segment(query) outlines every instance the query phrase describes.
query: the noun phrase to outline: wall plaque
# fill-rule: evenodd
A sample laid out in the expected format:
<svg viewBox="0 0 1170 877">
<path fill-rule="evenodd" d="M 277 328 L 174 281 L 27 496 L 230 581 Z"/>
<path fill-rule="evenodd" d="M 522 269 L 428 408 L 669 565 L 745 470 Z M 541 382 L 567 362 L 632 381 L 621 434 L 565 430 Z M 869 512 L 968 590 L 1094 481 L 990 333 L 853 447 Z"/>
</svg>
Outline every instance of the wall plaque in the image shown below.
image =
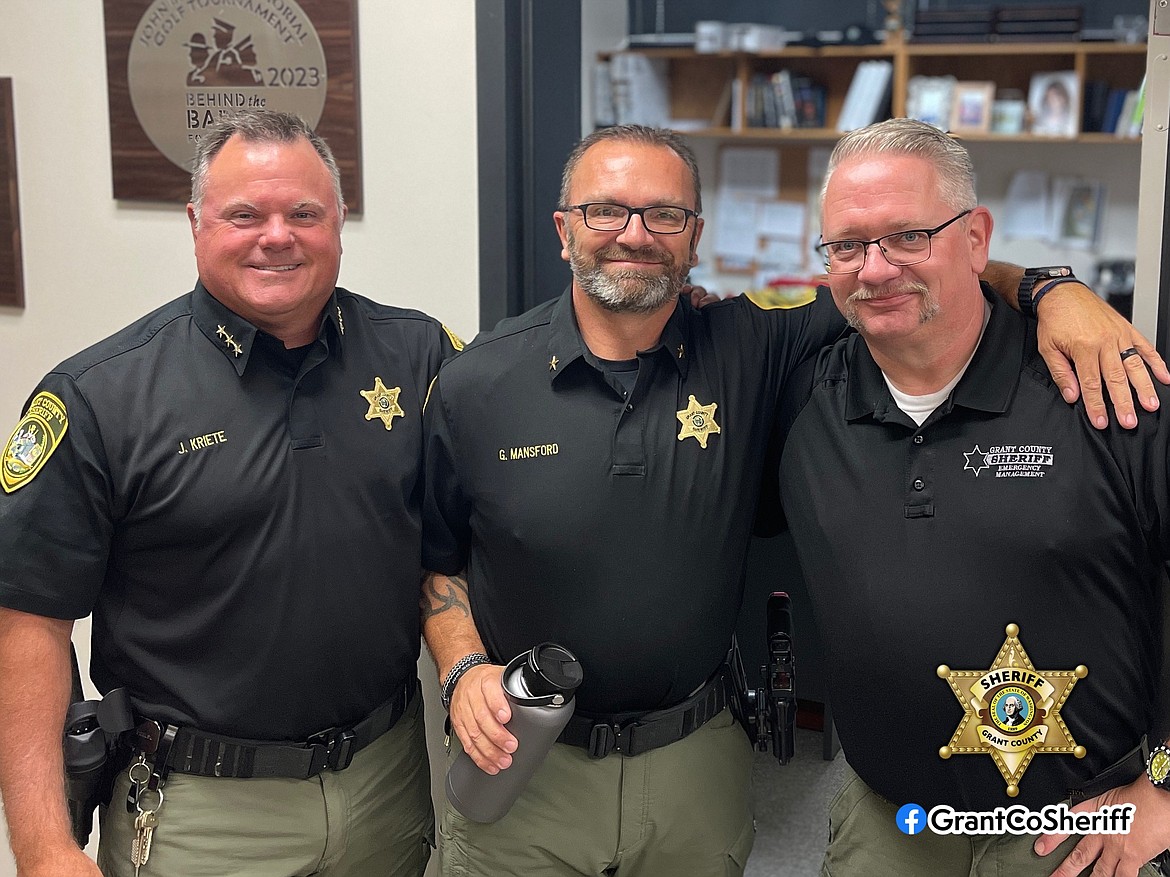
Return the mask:
<svg viewBox="0 0 1170 877">
<path fill-rule="evenodd" d="M 187 202 L 189 195 L 190 162 L 201 133 L 222 115 L 244 109 L 262 107 L 297 113 L 326 138 L 338 159 L 346 202 L 353 213 L 361 212 L 360 135 L 356 51 L 356 0 L 104 0 L 114 198 Z"/>
<path fill-rule="evenodd" d="M 11 78 L 0 78 L 0 306 L 24 307 L 24 296 L 21 241 L 14 124 L 12 82 Z"/>
</svg>

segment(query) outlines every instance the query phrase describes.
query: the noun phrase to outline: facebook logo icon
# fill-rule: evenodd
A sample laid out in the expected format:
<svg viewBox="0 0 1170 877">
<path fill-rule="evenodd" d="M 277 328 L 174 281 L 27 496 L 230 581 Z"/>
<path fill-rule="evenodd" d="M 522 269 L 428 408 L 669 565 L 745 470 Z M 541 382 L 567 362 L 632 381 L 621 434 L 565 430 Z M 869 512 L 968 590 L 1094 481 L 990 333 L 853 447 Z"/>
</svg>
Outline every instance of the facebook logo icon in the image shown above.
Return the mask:
<svg viewBox="0 0 1170 877">
<path fill-rule="evenodd" d="M 914 835 L 923 831 L 926 825 L 926 812 L 920 805 L 909 803 L 902 806 L 896 814 L 896 822 L 899 830 L 908 835 Z"/>
</svg>

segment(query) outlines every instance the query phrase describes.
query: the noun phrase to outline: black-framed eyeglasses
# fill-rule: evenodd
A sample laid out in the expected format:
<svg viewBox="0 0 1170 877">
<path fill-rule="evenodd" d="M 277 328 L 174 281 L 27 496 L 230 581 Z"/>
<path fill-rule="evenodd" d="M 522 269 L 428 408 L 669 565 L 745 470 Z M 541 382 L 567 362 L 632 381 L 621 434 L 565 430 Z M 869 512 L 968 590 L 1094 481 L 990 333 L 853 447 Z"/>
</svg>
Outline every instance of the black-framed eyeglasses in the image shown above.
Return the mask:
<svg viewBox="0 0 1170 877">
<path fill-rule="evenodd" d="M 681 206 L 667 205 L 655 205 L 637 208 L 615 203 L 601 202 L 592 202 L 569 206 L 567 210 L 580 210 L 586 226 L 593 230 L 612 232 L 623 231 L 627 226 L 632 215 L 639 215 L 647 231 L 656 234 L 679 234 L 685 230 L 691 217 L 700 215 L 695 211 Z"/>
<path fill-rule="evenodd" d="M 877 244 L 886 260 L 893 266 L 904 267 L 924 262 L 930 258 L 932 237 L 973 211 L 968 209 L 932 229 L 914 229 L 897 232 L 868 241 L 856 240 L 840 240 L 823 242 L 815 247 L 824 260 L 826 271 L 831 274 L 850 274 L 859 272 L 864 266 L 870 245 Z"/>
</svg>

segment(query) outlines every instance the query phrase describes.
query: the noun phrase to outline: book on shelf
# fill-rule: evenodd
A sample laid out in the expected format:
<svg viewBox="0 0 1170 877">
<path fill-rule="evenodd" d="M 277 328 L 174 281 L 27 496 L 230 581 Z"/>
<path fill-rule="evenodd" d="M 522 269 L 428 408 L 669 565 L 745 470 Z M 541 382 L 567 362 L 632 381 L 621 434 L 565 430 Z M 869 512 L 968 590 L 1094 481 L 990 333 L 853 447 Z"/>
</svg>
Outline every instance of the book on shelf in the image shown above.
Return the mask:
<svg viewBox="0 0 1170 877">
<path fill-rule="evenodd" d="M 1128 91 L 1122 88 L 1110 89 L 1100 131 L 1107 133 L 1112 133 L 1116 131 L 1122 112 Z"/>
<path fill-rule="evenodd" d="M 892 62 L 887 60 L 871 59 L 860 62 L 848 89 L 837 123 L 837 131 L 846 132 L 867 126 L 880 118 L 889 100 L 893 68 Z"/>
</svg>

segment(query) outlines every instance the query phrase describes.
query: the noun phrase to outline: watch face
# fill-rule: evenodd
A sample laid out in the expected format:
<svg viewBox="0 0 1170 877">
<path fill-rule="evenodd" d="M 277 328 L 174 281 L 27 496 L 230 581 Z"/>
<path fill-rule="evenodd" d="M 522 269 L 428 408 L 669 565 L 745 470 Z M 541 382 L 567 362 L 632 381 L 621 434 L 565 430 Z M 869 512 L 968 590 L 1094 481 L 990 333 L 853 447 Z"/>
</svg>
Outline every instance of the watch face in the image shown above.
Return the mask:
<svg viewBox="0 0 1170 877">
<path fill-rule="evenodd" d="M 1166 783 L 1168 776 L 1170 776 L 1170 754 L 1165 747 L 1160 747 L 1154 751 L 1150 760 L 1148 772 L 1152 783 L 1160 786 Z"/>
</svg>

